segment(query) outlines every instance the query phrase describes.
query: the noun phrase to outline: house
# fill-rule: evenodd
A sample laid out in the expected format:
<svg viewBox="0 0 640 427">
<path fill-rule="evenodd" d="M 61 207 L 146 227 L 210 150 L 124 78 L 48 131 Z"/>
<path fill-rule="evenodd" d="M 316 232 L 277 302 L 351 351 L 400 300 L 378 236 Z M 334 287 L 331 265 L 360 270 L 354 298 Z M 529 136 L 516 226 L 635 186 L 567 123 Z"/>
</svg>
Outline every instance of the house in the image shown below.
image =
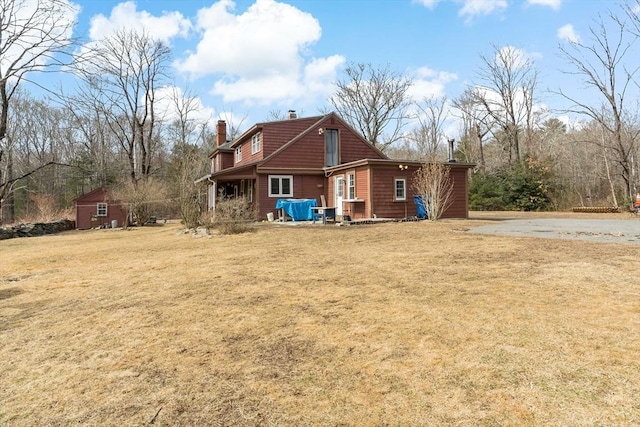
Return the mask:
<svg viewBox="0 0 640 427">
<path fill-rule="evenodd" d="M 218 197 L 244 197 L 255 206 L 259 220 L 276 211 L 276 204 L 279 199 L 319 199 L 324 194 L 328 206 L 335 206 L 337 216 L 348 216 L 352 219 L 369 218 L 402 218 L 416 215 L 412 186 L 414 173 L 421 166 L 420 162 L 391 160 L 366 140 L 334 112 L 322 116 L 298 118 L 292 110 L 286 120 L 257 123 L 233 141 L 226 140 L 226 122 L 217 121 L 216 147 L 209 157 L 211 161 L 211 173 L 195 181 L 208 184 L 207 203 L 209 209 L 214 209 Z M 467 172 L 474 165 L 451 162 L 447 164 L 454 185 L 453 204 L 443 213 L 445 218 L 468 218 L 468 195 Z"/>
<path fill-rule="evenodd" d="M 87 229 L 97 227 L 110 227 L 116 223 L 118 227 L 123 225 L 126 217 L 126 211 L 119 202 L 110 199 L 106 188 L 98 188 L 75 199 L 76 211 L 76 229 Z"/>
</svg>

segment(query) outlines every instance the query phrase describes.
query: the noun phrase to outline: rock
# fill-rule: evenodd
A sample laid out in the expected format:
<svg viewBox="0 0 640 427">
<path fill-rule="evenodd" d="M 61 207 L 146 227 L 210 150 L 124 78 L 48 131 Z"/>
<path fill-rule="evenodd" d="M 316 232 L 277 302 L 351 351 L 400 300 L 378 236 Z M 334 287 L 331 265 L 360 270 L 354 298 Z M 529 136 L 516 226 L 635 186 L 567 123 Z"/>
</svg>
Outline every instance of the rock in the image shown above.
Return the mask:
<svg viewBox="0 0 640 427">
<path fill-rule="evenodd" d="M 75 221 L 60 219 L 50 223 L 19 224 L 12 227 L 6 227 L 0 228 L 0 240 L 8 239 L 18 237 L 31 237 L 57 233 L 63 231 L 75 229 Z"/>
</svg>

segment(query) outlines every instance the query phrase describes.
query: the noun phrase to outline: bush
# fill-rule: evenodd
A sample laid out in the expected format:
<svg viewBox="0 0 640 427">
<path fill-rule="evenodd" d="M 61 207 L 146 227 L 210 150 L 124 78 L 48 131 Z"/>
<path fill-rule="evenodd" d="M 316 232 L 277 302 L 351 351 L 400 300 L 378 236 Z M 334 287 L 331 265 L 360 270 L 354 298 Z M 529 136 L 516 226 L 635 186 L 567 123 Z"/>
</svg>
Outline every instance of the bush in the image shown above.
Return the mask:
<svg viewBox="0 0 640 427">
<path fill-rule="evenodd" d="M 239 234 L 253 230 L 253 225 L 256 219 L 256 214 L 251 204 L 245 198 L 225 198 L 217 200 L 215 214 L 210 223 L 212 227 L 216 228 L 221 234 Z"/>
<path fill-rule="evenodd" d="M 451 205 L 453 201 L 453 183 L 449 176 L 450 169 L 433 158 L 424 162 L 414 175 L 414 190 L 416 194 L 421 196 L 428 215 L 428 219 L 434 221 L 438 220 Z"/>
<path fill-rule="evenodd" d="M 532 158 L 528 157 L 523 163 L 497 172 L 493 174 L 477 174 L 471 180 L 469 194 L 470 210 L 508 210 L 541 211 L 552 209 L 552 178 L 548 168 L 543 163 Z"/>
<path fill-rule="evenodd" d="M 166 189 L 163 184 L 151 178 L 147 177 L 134 183 L 130 181 L 125 182 L 123 185 L 110 192 L 113 199 L 121 201 L 132 215 L 134 223 L 140 226 L 144 225 L 161 209 L 166 205 Z"/>
</svg>

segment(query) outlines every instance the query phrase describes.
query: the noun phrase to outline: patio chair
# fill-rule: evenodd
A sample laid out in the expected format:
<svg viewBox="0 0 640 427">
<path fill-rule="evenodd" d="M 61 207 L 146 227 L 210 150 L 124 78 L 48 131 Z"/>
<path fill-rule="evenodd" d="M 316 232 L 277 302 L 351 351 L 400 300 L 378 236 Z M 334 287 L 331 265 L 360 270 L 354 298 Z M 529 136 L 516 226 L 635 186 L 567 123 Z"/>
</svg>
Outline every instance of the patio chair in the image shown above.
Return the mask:
<svg viewBox="0 0 640 427">
<path fill-rule="evenodd" d="M 317 208 L 317 212 L 314 216 L 313 220 L 315 224 L 316 219 L 322 219 L 323 224 L 326 224 L 327 218 L 331 218 L 334 223 L 336 220 L 336 207 L 328 207 L 326 204 L 325 195 L 320 195 L 321 203 L 321 207 Z"/>
</svg>

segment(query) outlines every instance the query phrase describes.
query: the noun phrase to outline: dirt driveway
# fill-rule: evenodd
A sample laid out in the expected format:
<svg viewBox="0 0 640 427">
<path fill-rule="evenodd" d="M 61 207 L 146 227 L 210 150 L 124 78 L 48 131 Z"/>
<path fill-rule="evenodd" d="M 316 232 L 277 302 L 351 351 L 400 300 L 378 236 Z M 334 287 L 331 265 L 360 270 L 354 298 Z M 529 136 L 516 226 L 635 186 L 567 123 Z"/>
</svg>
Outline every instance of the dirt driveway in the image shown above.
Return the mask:
<svg viewBox="0 0 640 427">
<path fill-rule="evenodd" d="M 529 213 L 493 213 L 475 212 L 469 215 L 471 219 L 489 220 L 495 222 L 470 229 L 470 233 L 501 235 L 520 237 L 531 237 L 580 240 L 595 242 L 631 244 L 640 245 L 640 217 L 636 217 L 630 214 L 604 214 L 600 215 L 564 213 L 549 213 L 545 214 Z"/>
</svg>

